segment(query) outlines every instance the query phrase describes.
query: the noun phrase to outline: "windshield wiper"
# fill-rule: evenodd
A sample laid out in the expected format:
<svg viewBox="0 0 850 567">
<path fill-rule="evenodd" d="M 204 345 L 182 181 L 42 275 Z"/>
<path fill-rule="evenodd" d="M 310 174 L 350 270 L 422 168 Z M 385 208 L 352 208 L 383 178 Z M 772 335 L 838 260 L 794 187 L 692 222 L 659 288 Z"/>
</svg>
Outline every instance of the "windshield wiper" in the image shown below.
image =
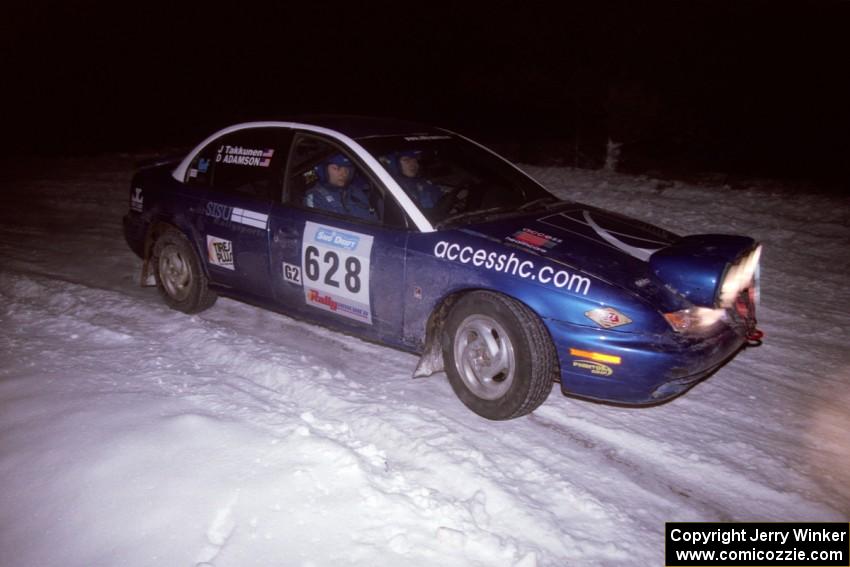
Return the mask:
<svg viewBox="0 0 850 567">
<path fill-rule="evenodd" d="M 452 215 L 434 224 L 436 228 L 441 228 L 455 221 L 462 219 L 469 219 L 488 216 L 494 213 L 503 212 L 512 212 L 517 210 L 511 207 L 501 206 L 480 210 L 463 212 Z"/>
<path fill-rule="evenodd" d="M 434 224 L 436 228 L 441 228 L 455 221 L 463 219 L 471 219 L 481 217 L 485 217 L 500 213 L 505 213 L 510 215 L 514 215 L 521 212 L 550 201 L 552 205 L 559 204 L 564 202 L 553 196 L 545 196 L 531 201 L 518 207 L 503 205 L 482 210 L 468 211 L 452 215 Z"/>
<path fill-rule="evenodd" d="M 520 211 L 524 211 L 553 200 L 556 202 L 560 202 L 560 200 L 553 196 L 547 195 L 548 196 L 541 197 L 525 203 L 515 210 Z"/>
</svg>

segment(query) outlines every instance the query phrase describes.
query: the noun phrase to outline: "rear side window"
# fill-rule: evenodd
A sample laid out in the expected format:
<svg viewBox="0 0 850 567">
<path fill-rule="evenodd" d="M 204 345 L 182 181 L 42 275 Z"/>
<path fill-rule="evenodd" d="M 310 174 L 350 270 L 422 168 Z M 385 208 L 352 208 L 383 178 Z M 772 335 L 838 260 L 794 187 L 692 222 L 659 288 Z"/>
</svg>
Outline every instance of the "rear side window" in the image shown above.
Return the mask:
<svg viewBox="0 0 850 567">
<path fill-rule="evenodd" d="M 279 128 L 262 128 L 241 130 L 221 137 L 210 144 L 197 155 L 188 169 L 186 182 L 190 185 L 208 187 L 228 193 L 236 193 L 262 200 L 278 199 L 283 183 L 283 166 L 288 148 L 288 141 L 291 136 L 287 130 Z"/>
<path fill-rule="evenodd" d="M 209 145 L 196 155 L 187 170 L 185 182 L 188 185 L 198 187 L 208 187 L 211 185 L 213 169 L 212 166 L 214 162 L 216 153 L 215 150 L 219 142 L 216 141 Z"/>
</svg>

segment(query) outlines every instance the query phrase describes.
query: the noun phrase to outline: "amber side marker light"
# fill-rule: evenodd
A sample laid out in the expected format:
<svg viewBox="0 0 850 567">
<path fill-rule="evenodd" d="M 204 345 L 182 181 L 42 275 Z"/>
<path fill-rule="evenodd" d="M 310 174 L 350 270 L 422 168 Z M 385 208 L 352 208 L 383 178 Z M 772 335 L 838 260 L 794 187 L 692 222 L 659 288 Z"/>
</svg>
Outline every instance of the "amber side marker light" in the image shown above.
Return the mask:
<svg viewBox="0 0 850 567">
<path fill-rule="evenodd" d="M 621 356 L 611 355 L 571 348 L 569 350 L 570 355 L 574 356 L 611 364 L 621 364 Z"/>
</svg>

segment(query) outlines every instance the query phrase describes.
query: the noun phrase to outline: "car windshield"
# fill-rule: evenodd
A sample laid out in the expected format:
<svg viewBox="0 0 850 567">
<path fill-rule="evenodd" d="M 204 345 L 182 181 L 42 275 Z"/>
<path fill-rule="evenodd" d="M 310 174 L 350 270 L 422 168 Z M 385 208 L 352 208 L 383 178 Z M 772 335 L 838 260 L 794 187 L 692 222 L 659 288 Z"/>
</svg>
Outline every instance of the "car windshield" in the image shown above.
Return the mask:
<svg viewBox="0 0 850 567">
<path fill-rule="evenodd" d="M 382 136 L 357 140 L 374 155 L 417 205 L 429 221 L 438 227 L 487 220 L 501 216 L 513 215 L 549 206 L 560 201 L 531 179 L 502 159 L 477 145 L 459 137 L 447 134 L 430 135 Z"/>
</svg>

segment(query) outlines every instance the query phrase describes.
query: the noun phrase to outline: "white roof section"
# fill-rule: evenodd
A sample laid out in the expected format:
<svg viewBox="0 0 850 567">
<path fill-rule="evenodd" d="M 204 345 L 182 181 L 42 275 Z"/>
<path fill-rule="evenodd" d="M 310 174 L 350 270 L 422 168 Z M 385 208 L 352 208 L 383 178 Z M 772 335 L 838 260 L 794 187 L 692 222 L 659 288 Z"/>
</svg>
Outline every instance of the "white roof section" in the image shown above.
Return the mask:
<svg viewBox="0 0 850 567">
<path fill-rule="evenodd" d="M 355 140 L 335 130 L 304 123 L 280 121 L 258 121 L 236 124 L 222 129 L 209 136 L 194 148 L 181 162 L 171 174 L 178 181 L 183 183 L 190 164 L 198 153 L 209 144 L 221 136 L 244 129 L 273 127 L 297 129 L 324 135 L 341 143 L 363 161 L 371 171 L 389 190 L 420 232 L 434 232 L 435 228 L 419 209 L 412 200 L 380 163 Z"/>
</svg>

